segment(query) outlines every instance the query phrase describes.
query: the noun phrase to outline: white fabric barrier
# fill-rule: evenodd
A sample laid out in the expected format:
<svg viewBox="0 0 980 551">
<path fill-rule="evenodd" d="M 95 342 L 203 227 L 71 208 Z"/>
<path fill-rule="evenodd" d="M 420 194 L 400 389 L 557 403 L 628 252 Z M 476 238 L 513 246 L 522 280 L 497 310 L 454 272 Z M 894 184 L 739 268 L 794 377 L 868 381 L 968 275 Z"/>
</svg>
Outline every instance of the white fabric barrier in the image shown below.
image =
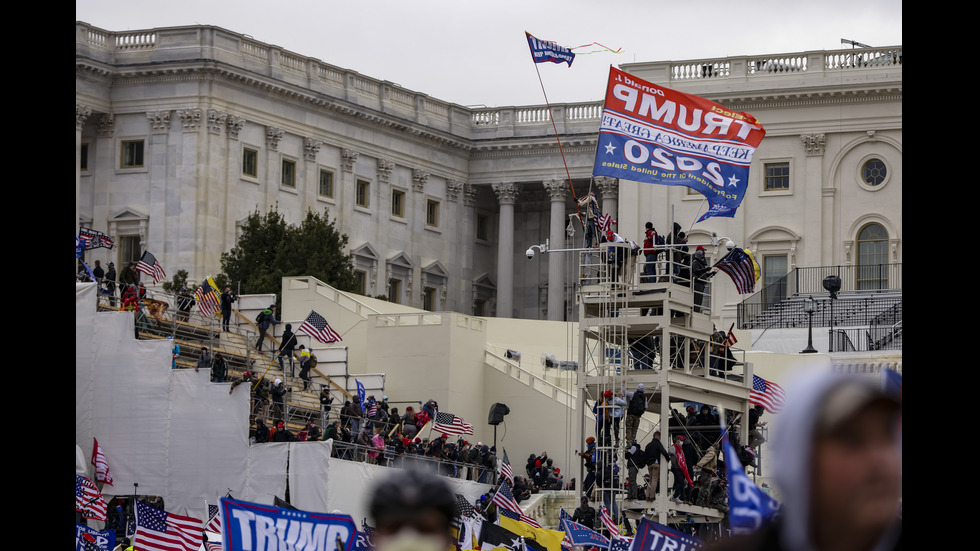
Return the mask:
<svg viewBox="0 0 980 551">
<path fill-rule="evenodd" d="M 210 384 L 208 372 L 173 368 L 170 340 L 135 340 L 133 315 L 128 312 L 95 313 L 95 284 L 76 284 L 76 471 L 94 479 L 90 462 L 94 438 L 98 438 L 115 482 L 102 488 L 107 500 L 116 495 L 132 495 L 138 482 L 137 494 L 162 496 L 167 511 L 207 520 L 206 503 L 214 504 L 230 491 L 234 498 L 271 505 L 275 496 L 285 497 L 288 473 L 291 504 L 300 509 L 319 512 L 338 510 L 351 515 L 358 524 L 366 517 L 371 487 L 381 477 L 400 470 L 330 458 L 332 441 L 248 445 L 249 394 L 243 384 L 229 396 L 230 383 Z M 492 487 L 485 484 L 446 479 L 455 491 L 473 502 Z M 85 466 L 77 465 L 85 457 Z"/>
</svg>

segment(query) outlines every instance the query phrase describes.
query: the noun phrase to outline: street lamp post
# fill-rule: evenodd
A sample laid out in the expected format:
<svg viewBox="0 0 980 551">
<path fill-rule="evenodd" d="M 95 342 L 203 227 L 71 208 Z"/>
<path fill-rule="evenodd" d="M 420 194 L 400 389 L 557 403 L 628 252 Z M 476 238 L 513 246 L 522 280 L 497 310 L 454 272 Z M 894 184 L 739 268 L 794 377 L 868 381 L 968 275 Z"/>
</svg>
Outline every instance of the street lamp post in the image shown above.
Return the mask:
<svg viewBox="0 0 980 551">
<path fill-rule="evenodd" d="M 811 294 L 808 298 L 804 299 L 804 310 L 808 315 L 808 346 L 800 353 L 815 353 L 818 351 L 813 347 L 812 340 L 812 320 L 816 309 L 815 306 L 815 302 Z"/>
</svg>

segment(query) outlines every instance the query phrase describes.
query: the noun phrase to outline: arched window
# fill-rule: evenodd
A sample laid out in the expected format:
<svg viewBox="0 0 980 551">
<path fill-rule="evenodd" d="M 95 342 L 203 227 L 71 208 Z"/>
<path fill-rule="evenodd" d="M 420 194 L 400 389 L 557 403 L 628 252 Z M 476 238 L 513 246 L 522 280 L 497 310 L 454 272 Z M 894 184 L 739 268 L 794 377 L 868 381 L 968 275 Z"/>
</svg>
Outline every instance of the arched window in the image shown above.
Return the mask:
<svg viewBox="0 0 980 551">
<path fill-rule="evenodd" d="M 876 223 L 872 223 L 865 226 L 859 231 L 857 242 L 857 261 L 858 265 L 856 286 L 858 290 L 888 289 L 888 233 L 882 225 Z"/>
</svg>

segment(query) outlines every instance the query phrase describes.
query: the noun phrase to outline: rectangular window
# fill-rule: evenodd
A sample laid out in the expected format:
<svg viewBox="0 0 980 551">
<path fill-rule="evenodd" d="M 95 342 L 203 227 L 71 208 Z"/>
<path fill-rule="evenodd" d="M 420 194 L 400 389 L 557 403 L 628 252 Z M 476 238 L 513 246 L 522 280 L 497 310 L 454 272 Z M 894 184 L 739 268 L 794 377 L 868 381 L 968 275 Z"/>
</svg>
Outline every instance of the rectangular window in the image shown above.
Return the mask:
<svg viewBox="0 0 980 551">
<path fill-rule="evenodd" d="M 144 166 L 144 140 L 121 141 L 121 151 L 120 168 L 140 168 Z"/>
<path fill-rule="evenodd" d="M 430 287 L 426 287 L 423 294 L 423 310 L 433 311 L 435 308 L 435 296 L 436 290 Z"/>
<path fill-rule="evenodd" d="M 296 188 L 296 164 L 294 161 L 283 159 L 282 164 L 281 185 L 285 187 Z"/>
<path fill-rule="evenodd" d="M 478 316 L 486 316 L 486 301 L 478 299 L 473 302 L 473 315 Z"/>
<path fill-rule="evenodd" d="M 777 163 L 765 163 L 765 191 L 785 191 L 789 190 L 789 172 L 790 168 L 788 162 L 781 162 Z"/>
<path fill-rule="evenodd" d="M 366 295 L 366 286 L 367 276 L 366 272 L 359 270 L 355 270 L 354 275 L 355 276 L 354 289 L 355 292 L 362 295 Z"/>
<path fill-rule="evenodd" d="M 89 151 L 88 143 L 82 143 L 80 151 L 80 171 L 88 171 L 88 149 Z"/>
<path fill-rule="evenodd" d="M 440 202 L 431 199 L 427 201 L 426 220 L 426 224 L 431 227 L 439 227 L 439 210 Z"/>
<path fill-rule="evenodd" d="M 484 241 L 489 241 L 489 216 L 485 214 L 479 214 L 478 212 L 476 223 L 476 239 Z"/>
<path fill-rule="evenodd" d="M 404 217 L 405 199 L 405 192 L 397 189 L 392 189 L 391 210 L 391 215 L 398 217 Z"/>
<path fill-rule="evenodd" d="M 130 236 L 121 236 L 119 239 L 119 257 L 118 262 L 120 271 L 130 262 L 134 262 L 138 261 L 141 255 L 140 246 L 140 240 L 138 235 L 132 235 Z"/>
<path fill-rule="evenodd" d="M 319 177 L 319 195 L 324 197 L 333 198 L 334 194 L 333 173 L 329 171 L 321 169 Z"/>
<path fill-rule="evenodd" d="M 764 300 L 767 305 L 779 302 L 786 298 L 787 255 L 766 255 L 763 257 L 762 274 L 762 278 L 764 286 Z"/>
<path fill-rule="evenodd" d="M 258 176 L 258 151 L 253 149 L 245 148 L 243 149 L 242 170 L 243 175 L 255 178 Z"/>
<path fill-rule="evenodd" d="M 370 182 L 363 180 L 357 180 L 356 185 L 356 205 L 365 208 L 369 207 Z"/>
</svg>

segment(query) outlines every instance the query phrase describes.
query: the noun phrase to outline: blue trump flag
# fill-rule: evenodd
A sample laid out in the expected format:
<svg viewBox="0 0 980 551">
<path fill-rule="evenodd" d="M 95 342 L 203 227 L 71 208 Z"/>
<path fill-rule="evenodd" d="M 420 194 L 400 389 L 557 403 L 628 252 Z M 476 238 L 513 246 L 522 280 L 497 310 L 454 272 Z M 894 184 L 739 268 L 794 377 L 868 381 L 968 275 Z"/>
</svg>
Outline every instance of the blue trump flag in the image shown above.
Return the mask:
<svg viewBox="0 0 980 551">
<path fill-rule="evenodd" d="M 366 410 L 365 397 L 365 390 L 364 386 L 360 381 L 355 379 L 360 407 L 363 414 Z"/>
<path fill-rule="evenodd" d="M 709 209 L 698 221 L 714 216 L 733 217 L 747 190 L 749 170 L 753 155 L 765 134 L 762 124 L 750 114 L 733 111 L 719 104 L 698 96 L 677 91 L 645 81 L 611 66 L 599 132 L 599 139 L 592 176 L 606 176 L 653 184 L 686 186 L 699 192 L 707 198 Z"/>
<path fill-rule="evenodd" d="M 754 532 L 773 517 L 779 508 L 779 503 L 761 489 L 746 475 L 736 452 L 726 435 L 724 439 L 726 468 L 729 487 L 729 506 L 730 528 L 733 534 L 746 534 Z"/>
<path fill-rule="evenodd" d="M 568 49 L 551 42 L 540 40 L 525 32 L 531 52 L 533 61 L 536 63 L 548 62 L 559 63 L 566 62 L 570 68 L 575 56 L 575 54 Z"/>
<path fill-rule="evenodd" d="M 630 547 L 630 551 L 690 551 L 700 549 L 704 543 L 698 538 L 683 533 L 661 524 L 642 518 L 636 530 L 636 534 Z"/>
<path fill-rule="evenodd" d="M 589 547 L 593 546 L 601 548 L 608 548 L 610 544 L 609 539 L 595 531 L 577 523 L 573 522 L 567 518 L 562 518 L 561 525 L 563 530 L 573 546 L 580 546 Z"/>
<path fill-rule="evenodd" d="M 223 498 L 218 501 L 223 514 L 222 535 L 225 551 L 275 551 L 283 549 L 303 550 L 308 549 L 354 551 L 357 537 L 356 525 L 350 515 L 309 512 L 235 500 L 230 498 Z"/>
</svg>

